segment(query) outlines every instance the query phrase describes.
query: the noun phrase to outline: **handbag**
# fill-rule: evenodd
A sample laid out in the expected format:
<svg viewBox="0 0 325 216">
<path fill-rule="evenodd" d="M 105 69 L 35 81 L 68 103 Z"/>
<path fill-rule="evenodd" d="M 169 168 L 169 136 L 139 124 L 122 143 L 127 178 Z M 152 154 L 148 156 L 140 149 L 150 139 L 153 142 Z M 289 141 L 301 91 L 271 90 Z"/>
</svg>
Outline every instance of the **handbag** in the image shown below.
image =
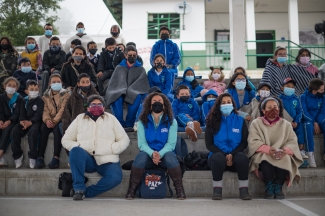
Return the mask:
<svg viewBox="0 0 325 216">
<path fill-rule="evenodd" d="M 59 179 L 58 185 L 58 189 L 62 190 L 62 197 L 70 197 L 70 192 L 73 187 L 72 184 L 73 184 L 72 173 L 64 172 L 60 174 Z M 85 185 L 88 181 L 88 179 L 85 175 Z"/>
</svg>

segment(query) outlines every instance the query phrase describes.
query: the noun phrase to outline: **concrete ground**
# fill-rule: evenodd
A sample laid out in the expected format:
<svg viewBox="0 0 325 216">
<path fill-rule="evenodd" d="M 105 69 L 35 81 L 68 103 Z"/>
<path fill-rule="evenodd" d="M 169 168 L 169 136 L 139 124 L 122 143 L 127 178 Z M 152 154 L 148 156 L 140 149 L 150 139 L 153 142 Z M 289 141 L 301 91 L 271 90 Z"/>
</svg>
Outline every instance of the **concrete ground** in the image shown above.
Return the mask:
<svg viewBox="0 0 325 216">
<path fill-rule="evenodd" d="M 204 216 L 225 215 L 230 216 L 234 215 L 247 216 L 259 215 L 268 216 L 276 216 L 280 215 L 291 216 L 298 216 L 302 215 L 315 216 L 325 216 L 325 197 L 295 197 L 297 196 L 282 200 L 266 200 L 257 198 L 250 201 L 244 201 L 234 198 L 230 198 L 219 201 L 214 201 L 208 198 L 190 198 L 184 201 L 179 201 L 174 198 L 169 198 L 157 200 L 136 199 L 132 201 L 127 201 L 123 199 L 107 198 L 86 199 L 83 201 L 74 201 L 70 198 L 54 197 L 0 197 L 0 215 L 3 216 L 53 216 L 64 215 L 71 216 L 94 215 L 98 216 L 105 215 L 117 215 L 121 216 L 134 215 L 144 216 L 151 215 L 158 216 L 163 215 L 192 216 Z"/>
</svg>

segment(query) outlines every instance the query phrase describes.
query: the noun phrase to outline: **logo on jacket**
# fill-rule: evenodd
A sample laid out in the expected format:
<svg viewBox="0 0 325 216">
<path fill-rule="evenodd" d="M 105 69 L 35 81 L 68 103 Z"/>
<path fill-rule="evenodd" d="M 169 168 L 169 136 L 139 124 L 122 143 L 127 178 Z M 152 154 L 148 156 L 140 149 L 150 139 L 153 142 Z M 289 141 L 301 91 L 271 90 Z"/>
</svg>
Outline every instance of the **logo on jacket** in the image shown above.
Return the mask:
<svg viewBox="0 0 325 216">
<path fill-rule="evenodd" d="M 161 131 L 161 133 L 168 133 L 168 129 L 166 128 L 162 128 Z"/>
<path fill-rule="evenodd" d="M 32 109 L 34 110 L 32 111 L 36 111 L 37 109 L 37 105 L 33 105 Z"/>
<path fill-rule="evenodd" d="M 161 76 L 161 82 L 164 82 L 165 80 L 165 76 Z"/>
<path fill-rule="evenodd" d="M 193 105 L 192 104 L 188 104 L 188 106 L 191 110 L 193 107 Z"/>
<path fill-rule="evenodd" d="M 298 101 L 296 100 L 294 100 L 293 103 L 294 108 L 296 108 L 298 103 Z"/>
<path fill-rule="evenodd" d="M 151 175 L 147 173 L 146 177 L 145 178 L 145 183 L 147 187 L 148 185 L 149 189 L 153 190 L 157 188 L 158 186 L 162 184 L 163 183 L 159 180 L 161 180 L 161 176 L 155 175 L 156 174 L 151 174 Z"/>
<path fill-rule="evenodd" d="M 233 128 L 232 131 L 232 132 L 236 133 L 240 133 L 240 130 L 238 129 Z"/>
<path fill-rule="evenodd" d="M 322 104 L 322 102 L 318 102 L 318 108 L 320 108 Z"/>
</svg>

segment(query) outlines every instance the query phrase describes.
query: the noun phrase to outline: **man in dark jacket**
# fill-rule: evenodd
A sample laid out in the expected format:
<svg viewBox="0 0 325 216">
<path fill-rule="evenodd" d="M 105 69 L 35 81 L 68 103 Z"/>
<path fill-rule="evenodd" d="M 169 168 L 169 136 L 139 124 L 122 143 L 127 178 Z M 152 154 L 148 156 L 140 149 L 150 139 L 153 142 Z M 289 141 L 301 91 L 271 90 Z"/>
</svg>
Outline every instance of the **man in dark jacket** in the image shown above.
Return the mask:
<svg viewBox="0 0 325 216">
<path fill-rule="evenodd" d="M 114 55 L 113 63 L 113 67 L 116 68 L 125 58 L 124 52 L 120 52 L 120 53 L 117 54 L 119 55 Z M 138 54 L 137 57 L 137 61 L 142 65 L 143 65 L 143 61 L 141 57 Z M 128 42 L 126 45 L 126 47 L 130 45 L 134 45 L 132 46 L 136 47 L 136 44 L 133 42 Z"/>
</svg>

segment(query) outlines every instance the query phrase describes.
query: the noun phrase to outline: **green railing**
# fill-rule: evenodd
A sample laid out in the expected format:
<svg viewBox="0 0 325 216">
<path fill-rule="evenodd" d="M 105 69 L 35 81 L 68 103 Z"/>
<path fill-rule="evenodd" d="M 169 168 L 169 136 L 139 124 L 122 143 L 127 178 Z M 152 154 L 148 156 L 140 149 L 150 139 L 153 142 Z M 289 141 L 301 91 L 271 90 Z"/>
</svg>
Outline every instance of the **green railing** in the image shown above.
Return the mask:
<svg viewBox="0 0 325 216">
<path fill-rule="evenodd" d="M 208 42 L 182 42 L 180 47 L 182 56 L 181 70 L 182 70 L 189 66 L 194 68 L 196 70 L 207 70 L 211 66 L 222 66 L 226 69 L 230 69 L 230 41 L 210 41 Z M 246 49 L 246 53 L 247 63 L 248 69 L 256 69 L 258 57 L 267 57 L 261 60 L 265 61 L 273 56 L 273 51 L 277 46 L 281 46 L 287 48 L 288 58 L 288 63 L 294 64 L 297 55 L 300 48 L 308 48 L 312 55 L 311 62 L 318 67 L 325 62 L 325 45 L 299 45 L 289 40 L 257 40 L 255 41 L 246 41 L 246 48 L 249 43 L 272 43 L 272 52 L 270 49 L 270 53 L 256 53 L 256 50 L 250 50 Z M 264 64 L 260 67 L 264 67 Z"/>
</svg>

